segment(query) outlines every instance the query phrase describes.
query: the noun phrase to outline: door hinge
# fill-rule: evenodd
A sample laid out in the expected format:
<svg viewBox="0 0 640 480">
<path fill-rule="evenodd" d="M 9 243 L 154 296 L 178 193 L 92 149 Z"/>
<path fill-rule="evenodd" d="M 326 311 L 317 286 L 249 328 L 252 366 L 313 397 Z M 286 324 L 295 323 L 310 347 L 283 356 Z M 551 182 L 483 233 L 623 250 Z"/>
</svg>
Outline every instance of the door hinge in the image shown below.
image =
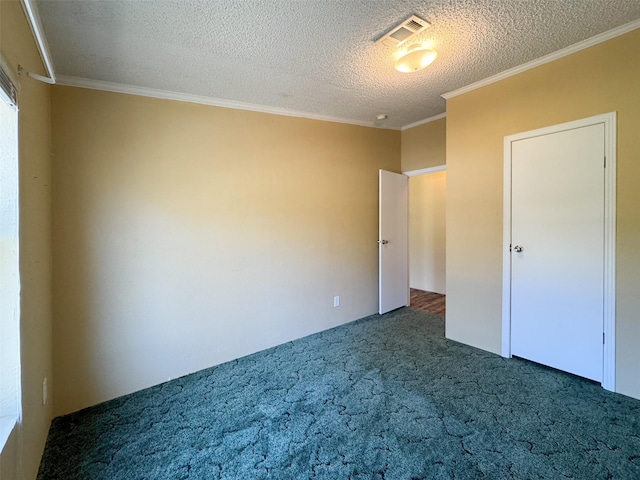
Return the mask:
<svg viewBox="0 0 640 480">
<path fill-rule="evenodd" d="M 602 338 L 603 346 L 605 343 L 605 334 L 603 331 Z"/>
<path fill-rule="evenodd" d="M 604 158 L 604 167 L 605 169 L 607 165 L 606 164 L 606 155 Z"/>
</svg>

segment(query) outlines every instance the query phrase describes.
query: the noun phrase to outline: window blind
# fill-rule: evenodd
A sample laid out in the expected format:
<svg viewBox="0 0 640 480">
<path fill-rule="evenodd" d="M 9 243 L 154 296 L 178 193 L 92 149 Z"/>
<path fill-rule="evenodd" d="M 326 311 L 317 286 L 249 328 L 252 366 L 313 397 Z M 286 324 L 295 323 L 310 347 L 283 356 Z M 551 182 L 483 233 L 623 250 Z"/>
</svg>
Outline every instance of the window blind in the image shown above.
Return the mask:
<svg viewBox="0 0 640 480">
<path fill-rule="evenodd" d="M 0 65 L 0 95 L 5 102 L 12 106 L 17 106 L 17 89 L 4 69 Z"/>
</svg>

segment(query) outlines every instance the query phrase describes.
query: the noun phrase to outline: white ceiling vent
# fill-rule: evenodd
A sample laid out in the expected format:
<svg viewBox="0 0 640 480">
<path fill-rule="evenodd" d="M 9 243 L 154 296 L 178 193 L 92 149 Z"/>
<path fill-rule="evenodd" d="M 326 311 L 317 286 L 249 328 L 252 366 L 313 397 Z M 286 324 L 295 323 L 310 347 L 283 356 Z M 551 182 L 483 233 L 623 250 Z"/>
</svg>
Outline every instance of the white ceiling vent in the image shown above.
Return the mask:
<svg viewBox="0 0 640 480">
<path fill-rule="evenodd" d="M 423 19 L 415 15 L 414 15 L 403 22 L 375 41 L 376 44 L 380 43 L 386 46 L 393 47 L 399 46 L 411 38 L 418 33 L 422 32 L 430 26 L 430 23 Z"/>
</svg>

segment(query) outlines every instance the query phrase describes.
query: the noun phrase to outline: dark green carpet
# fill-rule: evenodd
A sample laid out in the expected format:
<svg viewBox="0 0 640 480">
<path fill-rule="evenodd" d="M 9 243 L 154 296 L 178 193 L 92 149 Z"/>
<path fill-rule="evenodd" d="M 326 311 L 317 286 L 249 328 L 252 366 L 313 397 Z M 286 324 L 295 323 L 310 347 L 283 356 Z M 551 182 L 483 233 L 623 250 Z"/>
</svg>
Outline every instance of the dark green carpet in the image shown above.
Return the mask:
<svg viewBox="0 0 640 480">
<path fill-rule="evenodd" d="M 608 392 L 591 382 L 518 359 L 509 360 L 444 339 L 442 318 L 404 308 L 382 317 L 374 316 L 209 369 L 54 420 L 52 424 L 38 479 L 90 480 L 159 479 L 442 479 L 526 479 L 530 478 L 619 479 L 640 479 L 640 401 Z"/>
</svg>

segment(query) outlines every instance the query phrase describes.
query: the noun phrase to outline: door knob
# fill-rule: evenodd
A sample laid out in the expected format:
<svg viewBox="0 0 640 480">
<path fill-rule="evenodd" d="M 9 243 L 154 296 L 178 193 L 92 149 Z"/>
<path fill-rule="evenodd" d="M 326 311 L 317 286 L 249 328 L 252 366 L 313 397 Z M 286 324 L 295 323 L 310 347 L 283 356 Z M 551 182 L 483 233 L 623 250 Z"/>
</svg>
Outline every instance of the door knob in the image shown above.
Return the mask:
<svg viewBox="0 0 640 480">
<path fill-rule="evenodd" d="M 514 248 L 515 252 L 520 253 L 524 252 L 523 251 L 523 247 L 519 245 L 516 245 Z"/>
<path fill-rule="evenodd" d="M 378 244 L 386 245 L 390 242 L 387 240 L 380 240 L 379 239 Z"/>
</svg>

